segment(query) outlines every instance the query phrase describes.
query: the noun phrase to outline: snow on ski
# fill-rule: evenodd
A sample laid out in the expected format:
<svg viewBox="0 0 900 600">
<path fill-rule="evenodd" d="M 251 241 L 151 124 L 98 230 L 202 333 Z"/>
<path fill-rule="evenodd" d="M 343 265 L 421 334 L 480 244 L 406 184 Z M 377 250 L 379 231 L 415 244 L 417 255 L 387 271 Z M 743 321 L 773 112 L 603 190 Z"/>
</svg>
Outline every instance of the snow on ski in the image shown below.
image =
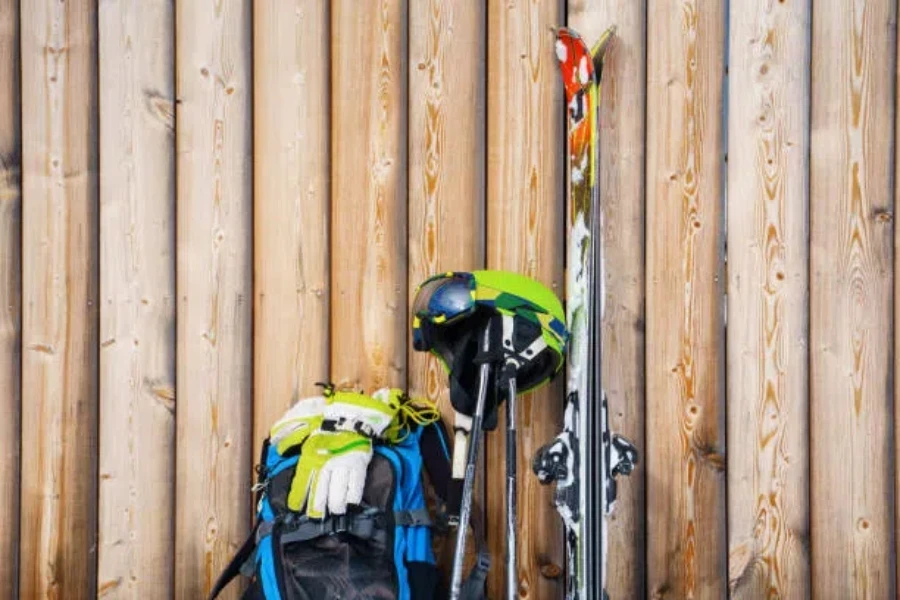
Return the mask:
<svg viewBox="0 0 900 600">
<path fill-rule="evenodd" d="M 599 178 L 599 105 L 603 62 L 615 28 L 607 29 L 590 51 L 578 33 L 568 28 L 560 28 L 556 35 L 555 50 L 563 80 L 568 119 L 569 187 L 566 210 L 567 220 L 566 315 L 570 335 L 563 431 L 551 442 L 537 451 L 533 468 L 541 483 L 557 482 L 554 501 L 566 528 L 566 600 L 605 599 L 606 567 L 606 518 L 615 505 L 615 475 L 630 473 L 638 455 L 630 442 L 609 432 L 606 396 L 602 391 L 600 332 L 603 309 L 602 293 L 598 293 L 603 274 L 600 239 L 601 223 Z"/>
</svg>

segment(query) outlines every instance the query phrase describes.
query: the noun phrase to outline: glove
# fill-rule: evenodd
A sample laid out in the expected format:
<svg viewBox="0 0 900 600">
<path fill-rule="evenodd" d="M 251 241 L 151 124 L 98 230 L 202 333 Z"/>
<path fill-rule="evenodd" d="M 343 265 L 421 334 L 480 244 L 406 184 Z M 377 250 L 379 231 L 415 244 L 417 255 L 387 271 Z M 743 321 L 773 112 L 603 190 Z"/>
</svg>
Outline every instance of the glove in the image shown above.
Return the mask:
<svg viewBox="0 0 900 600">
<path fill-rule="evenodd" d="M 372 440 L 381 436 L 395 418 L 402 392 L 385 388 L 377 391 L 373 396 L 351 392 L 334 392 L 326 398 L 320 427 L 311 433 L 305 443 L 297 465 L 288 496 L 288 508 L 295 511 L 306 509 L 307 516 L 314 519 L 323 519 L 326 509 L 332 514 L 346 514 L 348 504 L 361 504 L 368 465 L 372 457 Z"/>
<path fill-rule="evenodd" d="M 286 451 L 295 446 L 301 445 L 309 437 L 312 432 L 320 427 L 326 402 L 325 397 L 320 395 L 302 399 L 298 401 L 277 421 L 273 425 L 270 430 L 270 444 L 276 447 L 278 453 L 284 455 Z"/>
</svg>

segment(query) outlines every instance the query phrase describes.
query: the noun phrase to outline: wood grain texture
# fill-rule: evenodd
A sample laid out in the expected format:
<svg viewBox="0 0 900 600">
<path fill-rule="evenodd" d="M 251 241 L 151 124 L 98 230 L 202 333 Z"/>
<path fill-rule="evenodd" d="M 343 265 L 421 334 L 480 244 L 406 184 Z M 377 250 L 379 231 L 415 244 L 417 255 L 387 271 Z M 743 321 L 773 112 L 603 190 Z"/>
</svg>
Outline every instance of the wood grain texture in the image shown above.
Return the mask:
<svg viewBox="0 0 900 600">
<path fill-rule="evenodd" d="M 894 548 L 895 574 L 900 572 L 900 508 L 900 475 L 897 471 L 900 460 L 900 444 L 898 444 L 896 424 L 900 418 L 900 404 L 896 400 L 900 395 L 900 380 L 896 375 L 900 367 L 900 330 L 897 325 L 900 321 L 900 276 L 897 276 L 897 266 L 900 262 L 900 229 L 894 225 L 894 251 L 893 255 L 894 275 L 894 310 L 893 317 L 894 321 L 892 330 L 893 338 L 893 390 L 894 397 L 893 416 L 895 425 L 894 433 Z M 900 202 L 900 187 L 897 183 L 900 179 L 900 156 L 895 147 L 894 154 L 895 163 L 894 182 L 894 209 L 889 218 L 897 219 L 896 210 Z M 900 36 L 895 41 L 896 53 L 895 58 L 894 84 L 895 97 L 900 99 Z M 895 121 L 894 134 L 894 143 L 900 138 L 900 110 L 897 110 L 898 105 L 895 101 L 894 117 Z M 895 13 L 895 18 L 900 17 Z"/>
<path fill-rule="evenodd" d="M 22 178 L 23 210 L 22 255 L 23 358 L 22 371 L 22 433 L 21 508 L 19 593 L 22 598 L 91 598 L 96 596 L 97 448 L 97 296 L 98 292 L 97 195 L 97 92 L 96 3 L 88 0 L 37 0 L 21 13 L 22 135 Z"/>
<path fill-rule="evenodd" d="M 251 317 L 252 258 L 251 3 L 247 0 L 181 0 L 176 3 L 177 285 L 177 440 L 175 598 L 203 598 L 248 533 L 251 514 L 251 463 L 258 451 L 251 447 L 252 351 Z M 225 597 L 236 598 L 241 586 L 232 585 Z"/>
<path fill-rule="evenodd" d="M 21 352 L 21 151 L 19 57 L 19 9 L 17 0 L 0 0 L 0 413 L 3 417 L 0 421 L 0 597 L 11 598 L 17 596 L 19 530 L 20 424 L 21 395 L 20 378 Z"/>
<path fill-rule="evenodd" d="M 99 4 L 100 192 L 100 399 L 98 587 L 104 597 L 127 598 L 171 597 L 172 591 L 175 402 L 175 326 L 174 11 L 171 1 L 119 0 Z"/>
<path fill-rule="evenodd" d="M 602 382 L 609 401 L 610 427 L 633 442 L 641 456 L 645 455 L 644 432 L 644 303 L 645 283 L 644 249 L 645 69 L 646 57 L 645 46 L 646 2 L 642 0 L 569 0 L 567 22 L 591 44 L 610 26 L 616 26 L 616 37 L 609 49 L 602 75 L 600 127 L 600 169 L 604 306 L 602 352 L 603 369 Z M 615 510 L 609 521 L 607 590 L 611 598 L 645 598 L 645 550 L 644 469 L 640 466 L 633 474 L 619 483 Z"/>
<path fill-rule="evenodd" d="M 891 342 L 892 320 L 893 191 L 892 132 L 894 97 L 896 5 L 886 0 L 866 2 L 818 1 L 814 7 L 812 30 L 810 198 L 810 416 L 812 596 L 851 598 L 884 598 L 895 597 L 893 448 Z"/>
<path fill-rule="evenodd" d="M 484 267 L 485 91 L 486 10 L 474 4 L 461 4 L 446 0 L 428 0 L 410 5 L 409 116 L 409 313 L 416 286 L 433 274 L 449 270 L 476 270 Z M 437 403 L 449 425 L 453 422 L 448 390 L 448 377 L 437 359 L 430 354 L 413 351 L 409 335 L 409 390 L 412 395 L 426 397 Z"/>
<path fill-rule="evenodd" d="M 486 8 L 475 3 L 466 4 L 444 0 L 412 2 L 409 8 L 409 116 L 408 139 L 409 165 L 409 222 L 408 319 L 416 287 L 429 276 L 446 270 L 476 270 L 484 267 L 485 156 L 486 48 Z M 412 398 L 424 397 L 437 403 L 449 432 L 455 422 L 449 398 L 448 375 L 433 355 L 414 351 L 408 334 L 407 353 L 409 364 L 407 387 Z M 437 559 L 446 576 L 451 574 L 455 536 L 445 536 L 439 543 Z M 477 472 L 475 497 L 483 508 L 483 462 Z M 474 541 L 467 543 L 467 570 L 471 566 L 475 553 Z"/>
<path fill-rule="evenodd" d="M 729 590 L 732 598 L 805 598 L 809 596 L 808 403 L 808 214 L 809 47 L 810 5 L 757 0 L 732 3 L 730 15 L 728 209 L 728 337 L 727 341 Z"/>
<path fill-rule="evenodd" d="M 564 298 L 564 223 L 563 172 L 565 151 L 564 110 L 552 28 L 563 23 L 562 5 L 555 0 L 489 1 L 488 6 L 487 267 L 513 271 L 536 279 Z M 547 388 L 518 396 L 518 534 L 519 597 L 539 599 L 559 597 L 562 593 L 563 538 L 561 520 L 552 503 L 554 486 L 541 486 L 530 467 L 537 449 L 558 434 L 562 427 L 564 383 L 560 377 Z M 488 536 L 488 543 L 494 566 L 488 576 L 488 596 L 505 597 L 505 485 L 505 412 L 505 406 L 498 412 L 498 427 L 485 438 Z"/>
<path fill-rule="evenodd" d="M 328 380 L 329 324 L 329 63 L 329 25 L 328 2 L 295 0 L 290 2 L 254 2 L 254 156 L 254 222 L 254 448 L 259 448 L 270 427 L 296 399 L 321 392 L 314 383 Z"/>
<path fill-rule="evenodd" d="M 337 386 L 371 391 L 384 386 L 402 387 L 406 384 L 407 310 L 407 110 L 407 3 L 403 0 L 380 0 L 364 3 L 339 0 L 331 5 L 332 138 L 332 168 L 331 275 L 332 279 L 331 378 Z"/>
<path fill-rule="evenodd" d="M 648 6 L 647 159 L 647 416 L 646 460 L 647 480 L 648 596 L 657 599 L 721 598 L 726 595 L 726 544 L 724 452 L 722 257 L 721 223 L 722 217 L 722 80 L 724 73 L 724 3 L 667 0 Z"/>
</svg>

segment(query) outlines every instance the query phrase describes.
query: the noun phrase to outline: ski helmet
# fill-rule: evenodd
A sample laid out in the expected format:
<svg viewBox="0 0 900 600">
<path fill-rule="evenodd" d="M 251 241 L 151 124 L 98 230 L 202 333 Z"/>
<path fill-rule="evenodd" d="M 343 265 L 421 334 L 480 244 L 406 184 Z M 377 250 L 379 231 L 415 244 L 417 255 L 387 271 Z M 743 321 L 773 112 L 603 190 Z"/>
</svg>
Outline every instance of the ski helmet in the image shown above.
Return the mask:
<svg viewBox="0 0 900 600">
<path fill-rule="evenodd" d="M 481 270 L 471 272 L 451 271 L 435 275 L 426 280 L 417 288 L 413 306 L 413 346 L 416 351 L 428 351 L 437 356 L 448 373 L 472 368 L 472 360 L 478 351 L 479 340 L 474 334 L 482 329 L 487 317 L 497 314 L 509 317 L 510 330 L 504 333 L 504 351 L 516 354 L 518 366 L 516 374 L 517 389 L 526 392 L 537 388 L 550 380 L 563 366 L 568 335 L 562 303 L 552 291 L 534 279 L 512 272 L 493 270 Z"/>
</svg>

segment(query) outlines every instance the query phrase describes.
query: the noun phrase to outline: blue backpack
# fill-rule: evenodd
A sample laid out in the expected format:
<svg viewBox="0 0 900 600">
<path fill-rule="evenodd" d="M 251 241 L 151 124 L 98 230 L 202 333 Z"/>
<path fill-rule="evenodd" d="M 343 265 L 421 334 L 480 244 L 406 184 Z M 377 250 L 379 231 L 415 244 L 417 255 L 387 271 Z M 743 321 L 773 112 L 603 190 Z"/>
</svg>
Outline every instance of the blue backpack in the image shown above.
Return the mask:
<svg viewBox="0 0 900 600">
<path fill-rule="evenodd" d="M 349 514 L 314 520 L 287 508 L 287 497 L 301 448 L 280 454 L 267 438 L 263 444 L 256 486 L 257 514 L 252 532 L 222 573 L 208 597 L 212 600 L 239 574 L 250 578 L 241 600 L 359 599 L 420 600 L 447 596 L 432 548 L 433 535 L 447 532 L 458 516 L 461 480 L 451 478 L 449 439 L 441 421 L 422 425 L 413 425 L 408 435 L 399 443 L 376 442 L 368 469 L 362 505 Z M 484 583 L 490 562 L 480 529 L 480 512 L 473 506 L 473 529 L 478 552 L 476 564 L 465 583 L 463 598 L 483 598 Z M 423 482 L 426 475 L 440 502 L 435 520 L 427 508 Z"/>
</svg>

